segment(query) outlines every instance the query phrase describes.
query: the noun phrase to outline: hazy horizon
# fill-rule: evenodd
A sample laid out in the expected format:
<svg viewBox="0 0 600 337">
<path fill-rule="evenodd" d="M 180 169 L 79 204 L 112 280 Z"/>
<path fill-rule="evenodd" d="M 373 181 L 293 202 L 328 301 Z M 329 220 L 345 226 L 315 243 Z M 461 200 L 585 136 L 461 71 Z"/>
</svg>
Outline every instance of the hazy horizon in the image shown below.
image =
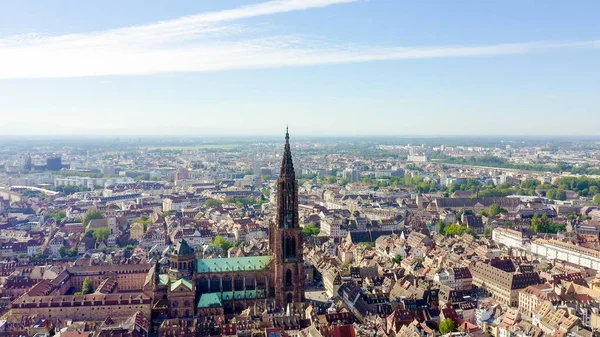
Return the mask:
<svg viewBox="0 0 600 337">
<path fill-rule="evenodd" d="M 0 139 L 35 140 L 114 140 L 171 140 L 194 141 L 211 141 L 220 140 L 229 141 L 262 139 L 277 142 L 282 140 L 284 133 L 280 134 L 253 134 L 215 133 L 213 134 L 165 134 L 161 135 L 143 134 L 40 134 L 30 135 L 26 134 L 4 135 L 0 135 Z M 364 135 L 350 134 L 314 135 L 301 133 L 295 134 L 290 131 L 290 138 L 296 140 L 351 140 L 355 139 L 378 140 L 415 139 L 483 139 L 519 141 L 522 140 L 543 140 L 547 139 L 564 140 L 579 140 L 600 141 L 600 135 L 541 135 L 497 134 L 362 134 Z"/>
</svg>

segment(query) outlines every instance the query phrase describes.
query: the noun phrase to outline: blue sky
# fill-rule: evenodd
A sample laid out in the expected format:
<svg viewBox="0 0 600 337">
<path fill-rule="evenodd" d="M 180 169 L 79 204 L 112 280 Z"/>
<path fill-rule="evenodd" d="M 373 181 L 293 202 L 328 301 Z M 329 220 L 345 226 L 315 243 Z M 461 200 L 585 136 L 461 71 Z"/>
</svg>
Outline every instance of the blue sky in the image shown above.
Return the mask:
<svg viewBox="0 0 600 337">
<path fill-rule="evenodd" d="M 45 1 L 7 0 L 0 2 L 0 123 L 3 134 L 184 135 L 275 135 L 288 123 L 293 133 L 304 135 L 447 135 L 453 134 L 595 135 L 600 126 L 600 40 L 599 1 L 403 1 L 399 0 L 173 1 Z"/>
</svg>

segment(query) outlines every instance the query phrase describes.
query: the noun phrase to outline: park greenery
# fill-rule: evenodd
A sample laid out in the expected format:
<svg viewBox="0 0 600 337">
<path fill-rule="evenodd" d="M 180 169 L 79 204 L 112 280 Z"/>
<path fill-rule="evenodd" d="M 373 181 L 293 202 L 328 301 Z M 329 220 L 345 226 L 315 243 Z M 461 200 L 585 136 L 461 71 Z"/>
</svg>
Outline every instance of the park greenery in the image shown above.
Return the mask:
<svg viewBox="0 0 600 337">
<path fill-rule="evenodd" d="M 302 230 L 302 235 L 306 237 L 310 236 L 314 236 L 319 234 L 320 233 L 320 229 L 313 223 L 308 224 L 310 225 L 305 226 Z"/>
<path fill-rule="evenodd" d="M 440 232 L 440 227 L 438 223 L 438 232 L 441 234 L 448 236 L 461 236 L 466 233 L 472 235 L 472 236 L 477 238 L 477 234 L 473 232 L 474 231 L 466 226 L 465 226 L 458 224 L 452 224 L 447 226 L 443 226 L 441 229 L 442 231 Z"/>
<path fill-rule="evenodd" d="M 222 248 L 225 254 L 227 254 L 228 250 L 232 247 L 234 246 L 229 240 L 221 236 L 216 236 L 213 241 L 212 244 L 216 246 L 218 246 Z"/>
<path fill-rule="evenodd" d="M 60 223 L 65 217 L 66 219 L 66 212 L 63 210 L 53 213 L 46 215 L 51 218 L 55 219 L 56 223 Z"/>
<path fill-rule="evenodd" d="M 92 230 L 92 234 L 94 238 L 97 243 L 102 242 L 108 238 L 110 234 L 110 229 L 107 226 L 96 228 Z"/>
<path fill-rule="evenodd" d="M 492 167 L 513 169 L 548 172 L 560 172 L 559 167 L 543 164 L 523 164 L 510 162 L 506 159 L 500 157 L 494 156 L 466 157 L 457 157 L 441 155 L 432 155 L 430 157 L 440 162 L 452 164 L 456 164 L 478 166 Z"/>
<path fill-rule="evenodd" d="M 87 226 L 91 220 L 98 219 L 102 219 L 104 218 L 104 214 L 98 210 L 94 209 L 90 209 L 92 210 L 88 210 L 84 215 L 82 223 L 84 227 L 88 227 Z"/>
<path fill-rule="evenodd" d="M 493 156 L 467 157 L 454 157 L 441 154 L 431 154 L 430 158 L 443 163 L 491 167 L 523 170 L 558 173 L 565 172 L 569 172 L 573 174 L 592 175 L 600 175 L 600 168 L 592 167 L 588 164 L 584 164 L 575 166 L 567 163 L 546 164 L 542 163 L 531 164 L 517 163 L 511 162 L 504 158 Z"/>
<path fill-rule="evenodd" d="M 540 219 L 536 212 L 533 217 L 531 221 L 531 227 L 534 232 L 541 233 L 552 233 L 554 234 L 566 230 L 566 226 L 564 224 L 556 223 L 551 223 L 548 219 L 547 215 L 545 213 Z"/>
<path fill-rule="evenodd" d="M 470 178 L 464 183 L 460 183 L 454 182 L 447 186 L 440 186 L 435 175 L 430 178 L 421 176 L 412 176 L 408 174 L 402 177 L 397 176 L 375 179 L 369 175 L 363 176 L 362 182 L 372 185 L 375 190 L 388 186 L 393 187 L 404 186 L 413 188 L 416 193 L 430 193 L 440 191 L 447 197 L 457 191 L 468 191 L 472 192 L 472 197 L 505 197 L 509 195 L 518 195 L 535 196 L 541 193 L 545 195 L 548 199 L 557 200 L 566 200 L 567 195 L 566 191 L 574 191 L 580 196 L 593 198 L 595 203 L 600 204 L 600 179 L 596 179 L 584 176 L 572 177 L 565 177 L 558 179 L 553 183 L 543 183 L 538 180 L 533 179 L 529 179 L 519 184 L 502 183 L 497 185 L 491 184 L 485 184 L 478 180 Z M 325 176 L 320 182 L 327 183 L 335 181 L 334 176 Z M 498 158 L 490 161 L 493 162 L 503 163 L 502 159 Z M 411 166 L 406 168 L 418 171 L 420 168 Z M 340 183 L 344 185 L 348 183 L 348 180 L 341 179 Z M 306 179 L 312 177 L 317 175 L 306 175 Z M 485 159 L 482 163 L 476 162 L 480 164 L 486 163 Z M 464 160 L 459 158 L 458 161 Z"/>
<path fill-rule="evenodd" d="M 146 215 L 142 215 L 142 216 L 138 218 L 133 221 L 135 223 L 140 223 L 146 226 L 150 225 L 151 223 L 151 222 L 150 218 Z"/>
<path fill-rule="evenodd" d="M 233 198 L 229 198 L 225 199 L 224 203 L 233 203 L 240 207 L 243 206 L 249 206 L 257 203 L 257 201 L 253 198 L 231 197 Z"/>
<path fill-rule="evenodd" d="M 132 223 L 139 223 L 143 225 L 144 231 L 145 232 L 146 232 L 148 228 L 152 223 L 151 219 L 146 215 L 142 215 L 142 216 L 134 220 Z"/>
<path fill-rule="evenodd" d="M 264 203 L 268 202 L 268 200 L 257 200 L 253 198 L 231 197 L 233 198 L 228 198 L 222 201 L 215 199 L 207 199 L 203 204 L 207 207 L 218 207 L 225 203 L 231 203 L 235 204 L 240 207 L 249 206 L 257 204 L 260 205 Z"/>
<path fill-rule="evenodd" d="M 485 216 L 496 216 L 503 213 L 508 213 L 508 211 L 497 204 L 493 204 L 491 205 L 490 205 L 487 211 L 483 210 L 481 210 L 477 213 L 480 215 Z"/>
<path fill-rule="evenodd" d="M 453 320 L 449 318 L 445 318 L 440 324 L 439 326 L 439 330 L 441 334 L 446 334 L 452 332 L 453 332 L 456 330 L 456 326 Z"/>
<path fill-rule="evenodd" d="M 77 253 L 77 249 L 74 247 L 67 251 L 67 250 L 66 246 L 62 245 L 59 249 L 58 252 L 60 257 L 68 257 L 73 258 L 77 257 L 78 251 Z"/>
<path fill-rule="evenodd" d="M 59 186 L 51 188 L 57 192 L 61 192 L 65 194 L 66 195 L 71 195 L 78 192 L 83 192 L 90 191 L 90 189 L 86 187 L 80 186 Z"/>
<path fill-rule="evenodd" d="M 81 290 L 82 295 L 91 294 L 94 292 L 94 288 L 93 281 L 90 277 L 86 277 L 83 282 L 82 287 L 82 292 Z"/>
<path fill-rule="evenodd" d="M 222 205 L 222 203 L 220 200 L 214 199 L 208 199 L 204 201 L 204 205 L 207 207 L 212 207 L 210 208 L 218 207 Z"/>
<path fill-rule="evenodd" d="M 66 247 L 63 245 L 61 245 L 58 250 L 58 253 L 60 257 L 65 257 L 67 254 Z"/>
</svg>

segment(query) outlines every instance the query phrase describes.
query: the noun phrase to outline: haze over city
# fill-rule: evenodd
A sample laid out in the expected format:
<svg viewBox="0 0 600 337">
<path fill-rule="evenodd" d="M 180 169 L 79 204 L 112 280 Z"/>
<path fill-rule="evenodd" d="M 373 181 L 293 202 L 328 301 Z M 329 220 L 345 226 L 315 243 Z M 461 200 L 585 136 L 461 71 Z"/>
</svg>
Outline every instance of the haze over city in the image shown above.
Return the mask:
<svg viewBox="0 0 600 337">
<path fill-rule="evenodd" d="M 393 135 L 593 135 L 600 126 L 597 94 L 600 90 L 600 23 L 596 18 L 600 5 L 592 1 L 561 2 L 499 1 L 495 3 L 475 1 L 434 1 L 293 0 L 287 1 L 184 1 L 177 2 L 105 1 L 95 3 L 26 1 L 0 3 L 0 111 L 3 135 L 180 135 L 275 135 L 288 123 L 302 136 Z"/>
<path fill-rule="evenodd" d="M 465 0 L 0 0 L 0 337 L 600 337 L 600 134 L 600 1 Z"/>
</svg>

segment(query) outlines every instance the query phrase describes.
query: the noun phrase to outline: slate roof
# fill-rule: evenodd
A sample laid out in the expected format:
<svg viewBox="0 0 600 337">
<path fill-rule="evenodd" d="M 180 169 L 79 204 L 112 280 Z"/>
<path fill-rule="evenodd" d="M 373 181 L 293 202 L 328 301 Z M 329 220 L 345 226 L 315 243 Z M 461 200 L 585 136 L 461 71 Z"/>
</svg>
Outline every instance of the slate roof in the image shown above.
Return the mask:
<svg viewBox="0 0 600 337">
<path fill-rule="evenodd" d="M 272 256 L 248 256 L 244 257 L 222 258 L 198 259 L 196 261 L 197 273 L 213 273 L 237 271 L 253 271 L 264 270 L 272 260 Z"/>
<path fill-rule="evenodd" d="M 469 269 L 465 267 L 460 267 L 458 268 L 454 268 L 453 270 L 455 277 L 455 279 L 472 279 L 472 275 Z"/>
<path fill-rule="evenodd" d="M 391 231 L 353 231 L 349 232 L 352 243 L 367 242 L 372 243 L 376 241 L 379 237 L 384 236 L 388 236 L 397 232 Z"/>
<path fill-rule="evenodd" d="M 178 242 L 174 251 L 174 255 L 175 254 L 179 256 L 185 256 L 194 255 L 193 250 L 189 245 L 186 240 L 182 239 L 182 240 Z"/>
</svg>

